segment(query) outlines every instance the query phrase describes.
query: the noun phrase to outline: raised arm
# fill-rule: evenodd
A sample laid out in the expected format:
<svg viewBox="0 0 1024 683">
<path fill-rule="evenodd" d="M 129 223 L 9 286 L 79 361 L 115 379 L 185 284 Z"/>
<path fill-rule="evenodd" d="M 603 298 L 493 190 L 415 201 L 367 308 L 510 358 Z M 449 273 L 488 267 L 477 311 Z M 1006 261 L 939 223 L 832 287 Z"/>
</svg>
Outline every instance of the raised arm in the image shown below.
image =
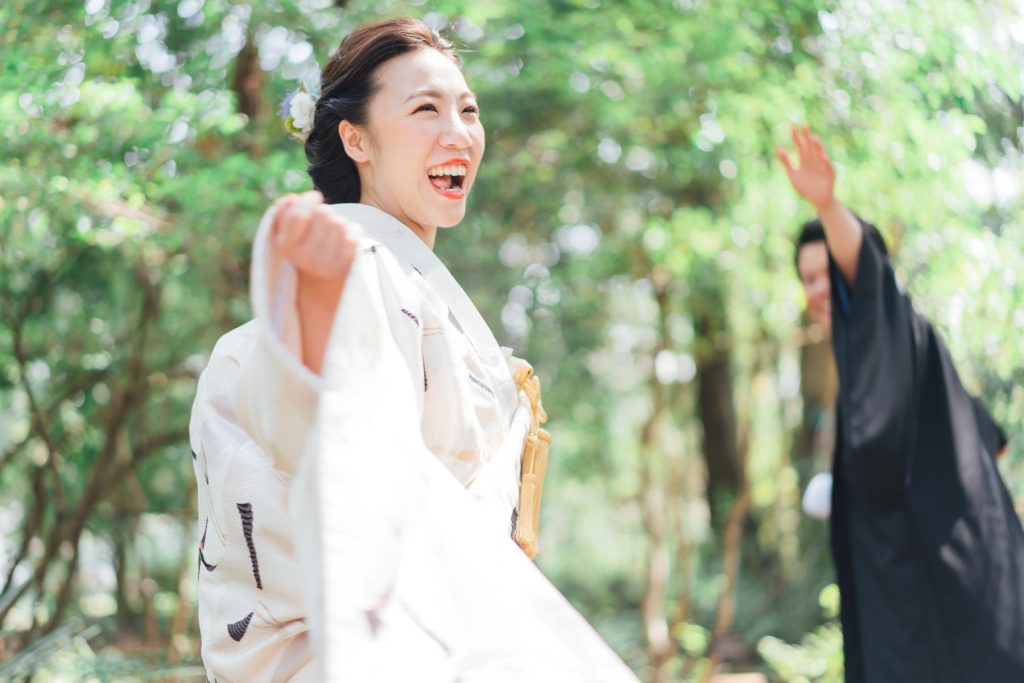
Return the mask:
<svg viewBox="0 0 1024 683">
<path fill-rule="evenodd" d="M 820 139 L 805 125 L 791 127 L 792 138 L 798 154 L 799 166 L 795 165 L 785 150 L 781 146 L 776 149 L 777 156 L 783 165 L 794 189 L 813 206 L 822 222 L 832 257 L 848 285 L 853 286 L 856 280 L 858 259 L 863 238 L 863 230 L 855 216 L 836 198 L 834 191 L 836 171 Z"/>
<path fill-rule="evenodd" d="M 242 367 L 235 390 L 234 403 L 240 425 L 272 458 L 279 469 L 293 474 L 304 450 L 304 446 L 323 385 L 321 374 L 323 359 L 338 305 L 355 257 L 357 243 L 342 220 L 326 206 L 318 192 L 283 197 L 265 214 L 255 239 L 251 290 L 257 336 L 253 351 L 240 360 Z"/>
<path fill-rule="evenodd" d="M 301 339 L 302 363 L 314 373 L 320 374 L 324 353 L 345 281 L 356 252 L 356 241 L 352 239 L 341 219 L 325 204 L 320 192 L 308 192 L 300 195 L 289 195 L 277 201 L 271 233 L 272 250 L 275 256 L 292 264 L 297 270 L 296 306 Z"/>
</svg>

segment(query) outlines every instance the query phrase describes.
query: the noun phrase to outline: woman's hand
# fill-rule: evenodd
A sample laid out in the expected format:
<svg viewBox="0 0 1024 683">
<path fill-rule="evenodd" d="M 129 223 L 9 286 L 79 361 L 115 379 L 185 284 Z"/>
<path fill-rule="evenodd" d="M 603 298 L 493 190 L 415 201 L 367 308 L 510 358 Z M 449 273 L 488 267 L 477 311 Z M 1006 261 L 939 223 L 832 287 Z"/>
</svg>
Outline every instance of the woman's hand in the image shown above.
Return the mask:
<svg viewBox="0 0 1024 683">
<path fill-rule="evenodd" d="M 303 363 L 313 372 L 320 373 L 336 310 L 357 249 L 357 241 L 351 237 L 345 224 L 324 202 L 319 192 L 307 192 L 302 194 L 287 195 L 275 203 L 276 212 L 271 229 L 272 248 L 278 257 L 293 264 L 298 272 L 297 305 L 301 330 Z"/>
<path fill-rule="evenodd" d="M 323 201 L 321 193 L 313 191 L 300 194 L 291 194 L 281 198 L 275 204 L 276 212 L 271 231 L 274 250 L 278 256 L 293 264 L 302 276 L 335 281 L 342 286 L 356 251 L 356 242 L 349 237 L 345 224 Z"/>
<path fill-rule="evenodd" d="M 785 168 L 790 181 L 796 192 L 810 202 L 821 215 L 835 200 L 834 191 L 836 171 L 820 139 L 810 131 L 809 126 L 805 125 L 800 127 L 792 126 L 791 131 L 793 141 L 799 156 L 799 167 L 795 166 L 787 153 L 781 146 L 776 149 L 777 156 Z"/>
</svg>

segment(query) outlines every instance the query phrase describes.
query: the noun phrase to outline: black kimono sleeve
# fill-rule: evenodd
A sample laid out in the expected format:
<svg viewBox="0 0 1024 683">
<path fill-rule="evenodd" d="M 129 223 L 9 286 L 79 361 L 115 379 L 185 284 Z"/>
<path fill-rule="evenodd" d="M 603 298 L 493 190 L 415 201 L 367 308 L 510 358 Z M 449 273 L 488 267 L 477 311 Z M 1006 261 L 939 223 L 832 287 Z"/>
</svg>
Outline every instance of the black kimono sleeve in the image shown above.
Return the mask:
<svg viewBox="0 0 1024 683">
<path fill-rule="evenodd" d="M 835 264 L 831 260 L 833 341 L 839 377 L 839 455 L 845 478 L 867 509 L 879 512 L 888 511 L 900 503 L 904 490 L 910 437 L 913 433 L 920 382 L 917 360 L 922 353 L 920 333 L 911 303 L 903 291 L 888 261 L 869 239 L 863 239 L 855 282 L 848 286 Z"/>
<path fill-rule="evenodd" d="M 833 340 L 840 381 L 832 527 L 834 555 L 840 589 L 847 680 L 852 682 L 925 681 L 940 683 L 1024 682 L 1024 531 L 993 457 L 1004 438 L 984 407 L 967 393 L 940 335 L 913 308 L 889 264 L 870 240 L 863 240 L 855 282 L 847 283 L 831 263 Z"/>
</svg>

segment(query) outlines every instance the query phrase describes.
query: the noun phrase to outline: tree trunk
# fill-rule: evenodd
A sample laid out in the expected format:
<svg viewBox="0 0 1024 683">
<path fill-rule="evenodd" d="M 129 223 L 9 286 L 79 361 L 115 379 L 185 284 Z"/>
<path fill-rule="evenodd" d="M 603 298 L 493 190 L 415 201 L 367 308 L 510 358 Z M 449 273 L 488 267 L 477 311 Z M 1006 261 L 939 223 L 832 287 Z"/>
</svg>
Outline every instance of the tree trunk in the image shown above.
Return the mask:
<svg viewBox="0 0 1024 683">
<path fill-rule="evenodd" d="M 237 57 L 233 82 L 233 88 L 237 97 L 237 110 L 248 117 L 251 123 L 264 119 L 267 109 L 263 94 L 265 75 L 260 65 L 259 56 L 254 40 L 254 36 L 250 33 L 247 37 L 246 43 Z M 249 132 L 245 143 L 250 156 L 256 159 L 263 157 L 266 152 L 264 136 L 253 134 Z M 207 137 L 201 145 L 209 153 L 218 154 L 218 145 Z"/>
<path fill-rule="evenodd" d="M 250 33 L 247 37 L 245 45 L 239 53 L 237 59 L 233 82 L 233 88 L 237 97 L 237 112 L 244 114 L 252 120 L 262 118 L 266 109 L 262 94 L 264 73 L 260 65 L 258 51 L 254 42 L 254 36 Z"/>
<path fill-rule="evenodd" d="M 665 608 L 670 566 L 670 559 L 666 533 L 666 511 L 663 491 L 659 483 L 658 473 L 664 471 L 662 460 L 663 453 L 658 444 L 658 428 L 666 409 L 665 391 L 654 372 L 653 363 L 649 380 L 652 402 L 651 411 L 641 430 L 641 500 L 645 530 L 648 538 L 647 579 L 641 607 L 641 616 L 649 662 L 653 672 L 651 683 L 668 683 L 669 677 L 668 665 L 676 649 L 672 640 Z M 668 294 L 666 290 L 669 279 L 666 274 L 655 271 L 652 276 L 658 311 L 658 339 L 653 356 L 667 347 Z"/>
<path fill-rule="evenodd" d="M 741 549 L 744 523 L 750 508 L 751 498 L 749 487 L 744 486 L 741 493 L 730 509 L 723 533 L 723 553 L 722 558 L 724 581 L 717 604 L 708 664 L 702 682 L 708 682 L 721 663 L 735 656 L 735 651 L 743 649 L 743 644 L 731 631 L 735 615 L 735 594 L 740 571 Z"/>
<path fill-rule="evenodd" d="M 728 331 L 727 311 L 723 277 L 713 264 L 703 263 L 695 269 L 698 273 L 691 289 L 695 333 L 698 341 L 697 356 L 697 391 L 698 413 L 702 429 L 702 447 L 708 471 L 707 496 L 714 526 L 719 529 L 741 490 L 743 478 L 737 418 L 734 402 L 732 380 L 732 343 Z"/>
<path fill-rule="evenodd" d="M 690 584 L 692 579 L 691 546 L 687 528 L 688 506 L 690 495 L 687 491 L 686 482 L 687 469 L 685 459 L 681 453 L 674 453 L 669 462 L 668 512 L 671 518 L 675 544 L 673 556 L 676 591 L 676 606 L 671 621 L 672 631 L 689 621 L 691 614 L 691 588 Z"/>
</svg>

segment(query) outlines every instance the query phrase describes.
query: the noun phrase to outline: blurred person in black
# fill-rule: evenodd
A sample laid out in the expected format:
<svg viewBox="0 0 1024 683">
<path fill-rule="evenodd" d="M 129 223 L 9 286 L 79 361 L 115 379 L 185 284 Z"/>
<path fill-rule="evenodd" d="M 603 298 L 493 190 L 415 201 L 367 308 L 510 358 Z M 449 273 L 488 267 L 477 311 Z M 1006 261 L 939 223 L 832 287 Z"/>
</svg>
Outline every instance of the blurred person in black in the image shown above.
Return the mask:
<svg viewBox="0 0 1024 683">
<path fill-rule="evenodd" d="M 965 391 L 946 347 L 932 325 L 916 311 L 890 265 L 879 231 L 853 214 L 834 196 L 835 169 L 821 142 L 806 126 L 792 129 L 799 165 L 781 147 L 777 153 L 795 190 L 815 208 L 819 219 L 805 225 L 797 242 L 797 267 L 806 293 L 809 317 L 830 329 L 839 377 L 836 447 L 834 452 L 830 508 L 832 551 L 840 590 L 846 678 L 847 682 L 1024 682 L 1024 531 L 997 468 L 996 457 L 1006 449 L 1007 438 L 979 401 Z"/>
</svg>

